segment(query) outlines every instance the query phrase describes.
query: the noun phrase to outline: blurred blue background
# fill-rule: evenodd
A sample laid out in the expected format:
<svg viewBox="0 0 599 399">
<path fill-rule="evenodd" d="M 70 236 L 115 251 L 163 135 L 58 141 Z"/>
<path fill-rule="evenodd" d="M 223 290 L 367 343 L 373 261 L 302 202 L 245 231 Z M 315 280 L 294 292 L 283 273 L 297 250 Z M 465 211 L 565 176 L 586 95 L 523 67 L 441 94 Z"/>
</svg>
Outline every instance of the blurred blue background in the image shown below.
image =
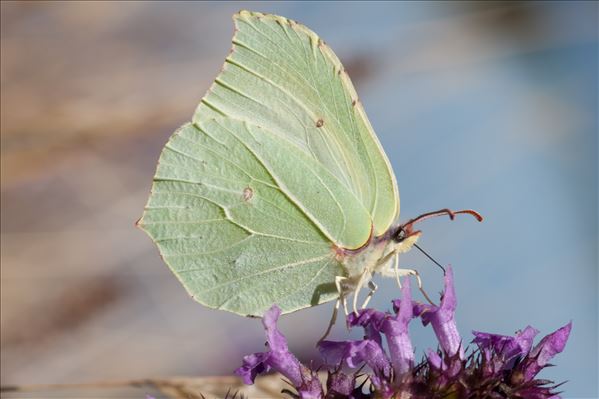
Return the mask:
<svg viewBox="0 0 599 399">
<path fill-rule="evenodd" d="M 392 2 L 191 3 L 52 3 L 2 2 L 2 178 L 1 375 L 3 384 L 75 382 L 177 375 L 229 375 L 245 354 L 261 350 L 265 339 L 259 322 L 204 308 L 191 300 L 160 259 L 151 241 L 133 226 L 145 204 L 158 154 L 171 133 L 188 119 L 229 52 L 233 29 L 231 15 L 242 8 L 284 15 L 304 23 L 327 41 L 347 67 L 372 123 L 394 167 L 400 187 L 403 220 L 437 208 L 474 208 L 486 217 L 481 225 L 466 217 L 452 222 L 440 219 L 424 223 L 421 245 L 442 263 L 454 266 L 458 298 L 457 322 L 464 339 L 469 340 L 471 329 L 509 334 L 530 324 L 546 334 L 573 320 L 573 331 L 565 351 L 552 361 L 558 366 L 543 372 L 542 377 L 564 382 L 565 398 L 597 398 L 598 371 L 598 164 L 598 6 L 596 2 L 462 3 Z M 314 347 L 330 316 L 332 304 L 294 313 L 280 322 L 294 352 L 307 361 L 318 357 Z M 439 292 L 442 284 L 441 271 L 414 250 L 401 259 L 402 266 L 420 269 L 428 293 Z M 437 343 L 430 331 L 413 322 L 412 335 L 419 356 Z M 384 309 L 398 292 L 393 281 L 380 281 L 382 287 L 371 304 Z M 338 325 L 332 337 L 347 337 L 347 332 Z"/>
</svg>

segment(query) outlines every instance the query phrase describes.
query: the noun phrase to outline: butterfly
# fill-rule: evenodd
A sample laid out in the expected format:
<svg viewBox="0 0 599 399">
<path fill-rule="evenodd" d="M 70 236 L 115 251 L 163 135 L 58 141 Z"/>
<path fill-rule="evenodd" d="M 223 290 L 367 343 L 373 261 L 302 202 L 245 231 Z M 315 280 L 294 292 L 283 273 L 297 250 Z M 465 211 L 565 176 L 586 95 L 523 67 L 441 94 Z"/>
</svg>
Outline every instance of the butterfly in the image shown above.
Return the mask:
<svg viewBox="0 0 599 399">
<path fill-rule="evenodd" d="M 337 299 L 336 310 L 353 293 L 355 311 L 359 292 L 367 285 L 370 289 L 364 307 L 377 287 L 370 280 L 375 273 L 398 278 L 404 275 L 418 275 L 416 270 L 398 269 L 397 257 L 415 244 L 420 234 L 413 225 L 429 217 L 447 213 L 452 219 L 457 213 L 469 213 L 480 219 L 476 212 L 443 210 L 422 215 L 398 225 L 400 202 L 395 175 L 344 67 L 326 43 L 307 27 L 284 17 L 243 10 L 234 16 L 235 30 L 232 48 L 220 72 L 197 108 L 191 122 L 178 129 L 168 141 L 161 153 L 148 203 L 138 224 L 155 242 L 163 259 L 193 298 L 206 306 L 242 315 L 261 316 L 274 302 L 286 313 Z"/>
</svg>

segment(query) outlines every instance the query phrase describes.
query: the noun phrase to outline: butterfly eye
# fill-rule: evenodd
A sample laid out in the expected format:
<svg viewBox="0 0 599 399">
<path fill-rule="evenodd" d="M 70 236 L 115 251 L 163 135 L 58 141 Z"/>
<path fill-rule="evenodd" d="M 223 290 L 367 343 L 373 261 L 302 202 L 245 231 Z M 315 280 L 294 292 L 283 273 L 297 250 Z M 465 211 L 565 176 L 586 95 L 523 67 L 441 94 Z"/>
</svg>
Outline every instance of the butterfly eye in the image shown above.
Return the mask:
<svg viewBox="0 0 599 399">
<path fill-rule="evenodd" d="M 403 241 L 406 237 L 407 236 L 405 230 L 401 227 L 400 226 L 395 236 L 395 241 L 399 243 Z"/>
</svg>

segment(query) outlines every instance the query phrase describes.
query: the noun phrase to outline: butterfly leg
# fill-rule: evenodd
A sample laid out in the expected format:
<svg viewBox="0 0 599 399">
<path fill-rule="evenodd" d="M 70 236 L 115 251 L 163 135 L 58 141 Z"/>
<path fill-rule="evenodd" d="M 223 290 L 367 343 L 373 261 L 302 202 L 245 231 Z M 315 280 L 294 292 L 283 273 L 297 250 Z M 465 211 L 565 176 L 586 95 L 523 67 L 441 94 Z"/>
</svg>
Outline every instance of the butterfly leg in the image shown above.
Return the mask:
<svg viewBox="0 0 599 399">
<path fill-rule="evenodd" d="M 336 322 L 336 319 L 338 314 L 338 310 L 341 302 L 341 298 L 338 298 L 335 304 L 331 319 L 325 332 L 321 338 L 317 341 L 317 346 L 328 336 L 332 328 Z"/>
<path fill-rule="evenodd" d="M 348 313 L 346 297 L 345 290 L 343 286 L 343 282 L 348 278 L 340 276 L 335 277 L 335 283 L 339 296 L 335 304 L 331 318 L 328 326 L 325 332 L 322 337 L 318 340 L 317 345 L 327 337 L 335 323 L 338 315 L 338 311 L 342 302 L 344 307 L 346 317 Z"/>
<path fill-rule="evenodd" d="M 347 284 L 350 279 L 338 275 L 335 279 L 335 283 L 339 294 L 339 300 L 343 305 L 344 312 L 345 316 L 349 316 L 349 312 L 347 304 L 347 294 L 350 289 Z"/>
<path fill-rule="evenodd" d="M 398 285 L 398 286 L 401 290 L 402 287 L 400 279 L 399 270 L 399 256 L 395 256 L 394 261 L 394 268 L 396 281 Z"/>
<path fill-rule="evenodd" d="M 401 287 L 400 276 L 407 276 L 411 275 L 415 277 L 417 281 L 419 290 L 430 304 L 435 305 L 423 288 L 421 279 L 419 274 L 417 270 L 413 269 L 399 269 L 398 265 L 398 261 L 397 256 L 394 263 L 394 269 L 396 280 L 400 289 Z"/>
<path fill-rule="evenodd" d="M 347 316 L 349 315 L 349 311 L 347 303 L 347 297 L 345 296 L 343 296 L 342 301 L 345 316 Z"/>
<path fill-rule="evenodd" d="M 360 292 L 366 281 L 366 279 L 371 272 L 367 269 L 364 269 L 357 283 L 354 291 L 353 302 L 353 311 L 356 316 L 358 315 L 357 306 L 358 296 Z"/>
<path fill-rule="evenodd" d="M 372 269 L 368 268 L 365 268 L 358 280 L 355 286 L 354 292 L 353 303 L 353 311 L 357 316 L 357 306 L 358 296 L 362 288 L 366 282 L 369 277 L 371 278 L 374 272 L 381 272 L 381 268 L 392 258 L 397 255 L 397 250 L 394 250 L 386 255 L 376 263 Z M 376 291 L 378 287 L 370 280 L 368 280 L 368 287 L 371 289 L 365 300 L 361 308 L 365 308 L 373 295 Z"/>
<path fill-rule="evenodd" d="M 370 291 L 362 305 L 362 309 L 366 308 L 370 300 L 376 291 L 377 291 L 378 287 L 373 281 L 369 281 L 368 286 L 370 290 Z"/>
</svg>

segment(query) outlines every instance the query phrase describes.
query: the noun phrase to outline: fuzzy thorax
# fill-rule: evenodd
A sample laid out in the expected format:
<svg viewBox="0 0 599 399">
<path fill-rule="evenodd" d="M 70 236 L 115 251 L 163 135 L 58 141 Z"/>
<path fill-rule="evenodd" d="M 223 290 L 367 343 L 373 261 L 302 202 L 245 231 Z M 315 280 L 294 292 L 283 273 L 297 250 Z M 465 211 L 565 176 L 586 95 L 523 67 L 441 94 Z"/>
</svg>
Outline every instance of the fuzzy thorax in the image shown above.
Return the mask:
<svg viewBox="0 0 599 399">
<path fill-rule="evenodd" d="M 388 235 L 375 238 L 366 246 L 357 251 L 345 252 L 342 257 L 341 262 L 346 272 L 347 279 L 344 284 L 349 287 L 349 292 L 354 290 L 361 279 L 363 284 L 367 283 L 375 273 L 379 273 L 386 277 L 390 277 L 394 276 L 392 265 L 393 260 L 398 254 L 408 252 L 418 240 L 421 232 L 417 232 L 400 240 Z"/>
</svg>

